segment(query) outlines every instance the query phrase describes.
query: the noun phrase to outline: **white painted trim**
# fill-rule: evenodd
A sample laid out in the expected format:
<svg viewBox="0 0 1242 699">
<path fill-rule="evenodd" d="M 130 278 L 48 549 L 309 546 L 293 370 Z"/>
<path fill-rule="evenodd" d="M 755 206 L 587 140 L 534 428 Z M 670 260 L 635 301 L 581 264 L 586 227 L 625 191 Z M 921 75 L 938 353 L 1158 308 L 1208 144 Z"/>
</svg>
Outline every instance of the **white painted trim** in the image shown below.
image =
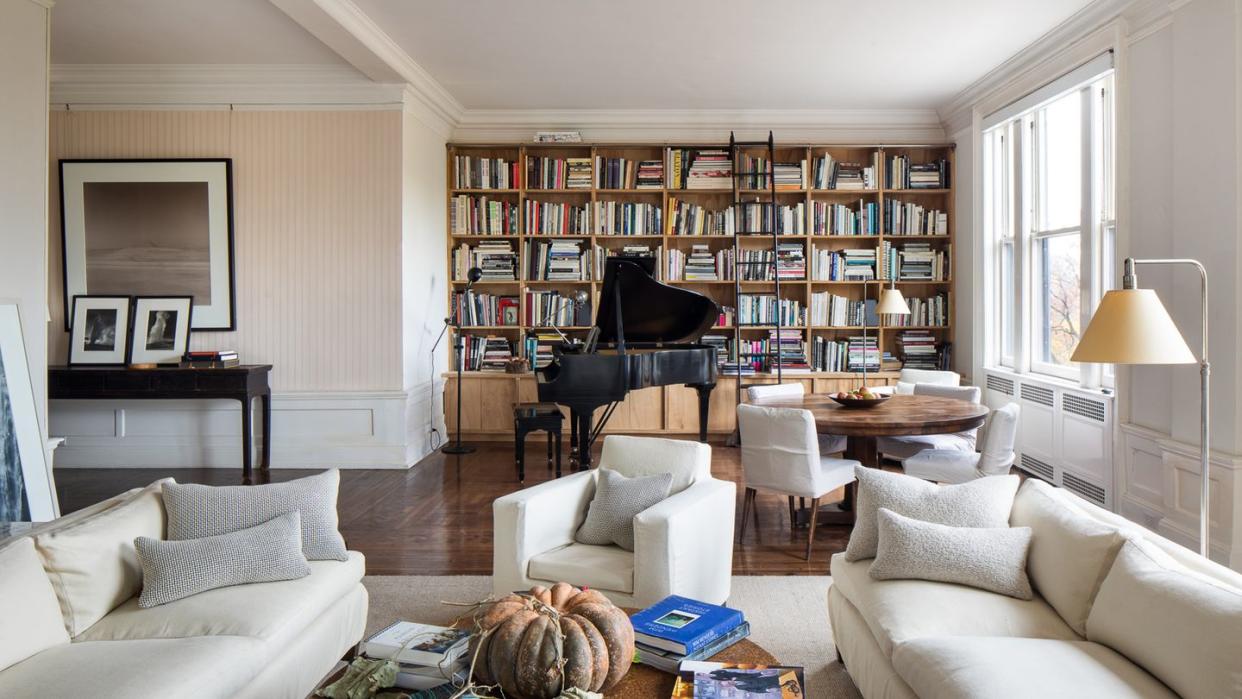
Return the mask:
<svg viewBox="0 0 1242 699">
<path fill-rule="evenodd" d="M 54 0 L 27 0 L 30 2 L 43 8 L 47 10 L 52 10 L 55 4 Z"/>
<path fill-rule="evenodd" d="M 205 105 L 399 105 L 403 99 L 404 85 L 373 82 L 348 66 L 270 65 L 111 64 L 88 65 L 56 64 L 51 69 L 51 102 L 80 108 L 86 105 L 131 105 L 143 107 Z"/>
<path fill-rule="evenodd" d="M 51 402 L 52 429 L 66 440 L 56 453 L 56 467 L 94 468 L 125 467 L 137 468 L 240 467 L 240 405 L 235 401 L 141 401 L 81 401 L 59 400 Z M 424 454 L 425 444 L 413 443 L 409 430 L 410 410 L 428 401 L 424 386 L 420 396 L 406 391 L 337 392 L 295 392 L 274 394 L 272 402 L 273 421 L 272 468 L 316 468 L 320 467 L 406 469 Z M 255 429 L 256 465 L 260 440 L 258 406 L 256 402 Z M 303 425 L 303 429 L 291 432 L 282 429 L 281 422 L 288 420 L 287 426 Z"/>
</svg>

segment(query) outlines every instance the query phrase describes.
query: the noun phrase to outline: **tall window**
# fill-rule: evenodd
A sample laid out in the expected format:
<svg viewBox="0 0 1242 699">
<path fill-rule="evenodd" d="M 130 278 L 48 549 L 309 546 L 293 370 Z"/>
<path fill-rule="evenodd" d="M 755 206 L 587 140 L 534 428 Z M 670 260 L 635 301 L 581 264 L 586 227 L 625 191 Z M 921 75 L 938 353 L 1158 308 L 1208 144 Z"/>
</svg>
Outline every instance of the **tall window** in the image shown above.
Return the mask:
<svg viewBox="0 0 1242 699">
<path fill-rule="evenodd" d="M 1054 83 L 1058 91 L 1021 101 L 1018 108 L 993 119 L 983 135 L 984 231 L 990 252 L 985 259 L 989 292 L 985 298 L 989 323 L 989 362 L 1019 371 L 1046 374 L 1093 386 L 1109 382 L 1112 376 L 1093 366 L 1073 364 L 1069 359 L 1091 312 L 1114 278 L 1115 216 L 1113 212 L 1113 150 L 1112 71 L 1108 69 L 1084 76 L 1070 85 Z"/>
</svg>

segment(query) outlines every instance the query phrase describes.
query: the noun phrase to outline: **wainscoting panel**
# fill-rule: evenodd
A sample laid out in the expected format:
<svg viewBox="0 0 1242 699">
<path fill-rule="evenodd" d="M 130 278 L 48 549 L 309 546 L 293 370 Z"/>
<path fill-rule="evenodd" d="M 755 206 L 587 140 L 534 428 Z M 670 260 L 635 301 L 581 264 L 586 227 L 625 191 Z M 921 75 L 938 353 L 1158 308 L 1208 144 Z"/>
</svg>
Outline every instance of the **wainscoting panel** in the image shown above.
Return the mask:
<svg viewBox="0 0 1242 699">
<path fill-rule="evenodd" d="M 51 433 L 66 440 L 56 453 L 57 467 L 105 468 L 110 467 L 162 468 L 203 467 L 241 468 L 241 429 L 240 406 L 236 401 L 82 401 L 56 400 L 50 406 Z M 330 392 L 274 394 L 272 460 L 273 468 L 407 468 L 420 454 L 421 445 L 410 448 L 406 434 L 409 408 L 420 403 L 404 391 L 356 393 Z M 255 402 L 255 431 L 256 465 L 261 433 L 258 414 L 260 403 Z"/>
</svg>

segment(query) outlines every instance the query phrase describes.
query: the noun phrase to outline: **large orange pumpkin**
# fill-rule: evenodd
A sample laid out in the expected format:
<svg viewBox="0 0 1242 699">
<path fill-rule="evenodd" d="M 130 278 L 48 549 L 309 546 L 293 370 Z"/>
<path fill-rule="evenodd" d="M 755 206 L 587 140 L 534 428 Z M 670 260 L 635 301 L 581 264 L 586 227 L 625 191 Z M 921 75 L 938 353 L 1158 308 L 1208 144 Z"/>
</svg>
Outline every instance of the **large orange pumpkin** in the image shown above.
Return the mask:
<svg viewBox="0 0 1242 699">
<path fill-rule="evenodd" d="M 499 685 L 507 697 L 514 699 L 552 699 L 571 686 L 596 693 L 611 688 L 628 672 L 634 655 L 634 631 L 628 615 L 596 590 L 582 590 L 563 582 L 548 588 L 537 586 L 526 593 L 508 595 L 491 605 L 481 616 L 471 649 L 476 680 L 483 685 Z"/>
</svg>

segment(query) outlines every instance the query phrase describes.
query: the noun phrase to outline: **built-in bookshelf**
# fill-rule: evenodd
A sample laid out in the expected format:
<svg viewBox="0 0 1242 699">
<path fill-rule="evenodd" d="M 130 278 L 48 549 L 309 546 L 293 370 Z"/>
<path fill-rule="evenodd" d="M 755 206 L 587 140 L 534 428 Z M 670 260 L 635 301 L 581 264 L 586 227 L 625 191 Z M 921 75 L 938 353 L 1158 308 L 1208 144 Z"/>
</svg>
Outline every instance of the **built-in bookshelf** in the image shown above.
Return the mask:
<svg viewBox="0 0 1242 699">
<path fill-rule="evenodd" d="M 940 362 L 938 352 L 953 342 L 954 156 L 953 146 L 776 145 L 774 161 L 779 257 L 767 270 L 737 263 L 772 256 L 771 236 L 762 235 L 770 193 L 764 174 L 739 182 L 744 205 L 734 207 L 731 175 L 718 176 L 727 163 L 728 145 L 723 144 L 449 144 L 447 161 L 450 312 L 465 305 L 466 269 L 482 266 L 485 277 L 474 286 L 474 312 L 462 332 L 474 338 L 505 338 L 519 357 L 539 343 L 526 341 L 528 330 L 554 318 L 564 334 L 584 337 L 597 306 L 604 258 L 620 253 L 655 256 L 657 275 L 663 282 L 697 291 L 714 299 L 725 311 L 706 341 L 731 347 L 733 324 L 742 318 L 743 350 L 776 340 L 774 325 L 746 321 L 779 312 L 790 321 L 778 342 L 783 346 L 801 340 L 806 356 L 843 357 L 851 339 L 863 335 L 859 319 L 878 298 L 882 285 L 895 284 L 909 301 L 914 316 L 878 319 L 867 331 L 883 355 L 902 360 L 907 337 L 912 361 L 923 367 Z M 773 275 L 780 274 L 781 299 L 769 298 L 762 308 L 738 308 L 733 279 L 741 273 L 746 293 L 775 292 Z M 737 172 L 767 172 L 768 151 L 766 147 L 741 152 Z M 587 303 L 578 307 L 573 300 L 578 291 L 586 292 Z M 732 233 L 745 234 L 735 254 Z M 812 376 L 842 375 L 817 369 Z"/>
</svg>

